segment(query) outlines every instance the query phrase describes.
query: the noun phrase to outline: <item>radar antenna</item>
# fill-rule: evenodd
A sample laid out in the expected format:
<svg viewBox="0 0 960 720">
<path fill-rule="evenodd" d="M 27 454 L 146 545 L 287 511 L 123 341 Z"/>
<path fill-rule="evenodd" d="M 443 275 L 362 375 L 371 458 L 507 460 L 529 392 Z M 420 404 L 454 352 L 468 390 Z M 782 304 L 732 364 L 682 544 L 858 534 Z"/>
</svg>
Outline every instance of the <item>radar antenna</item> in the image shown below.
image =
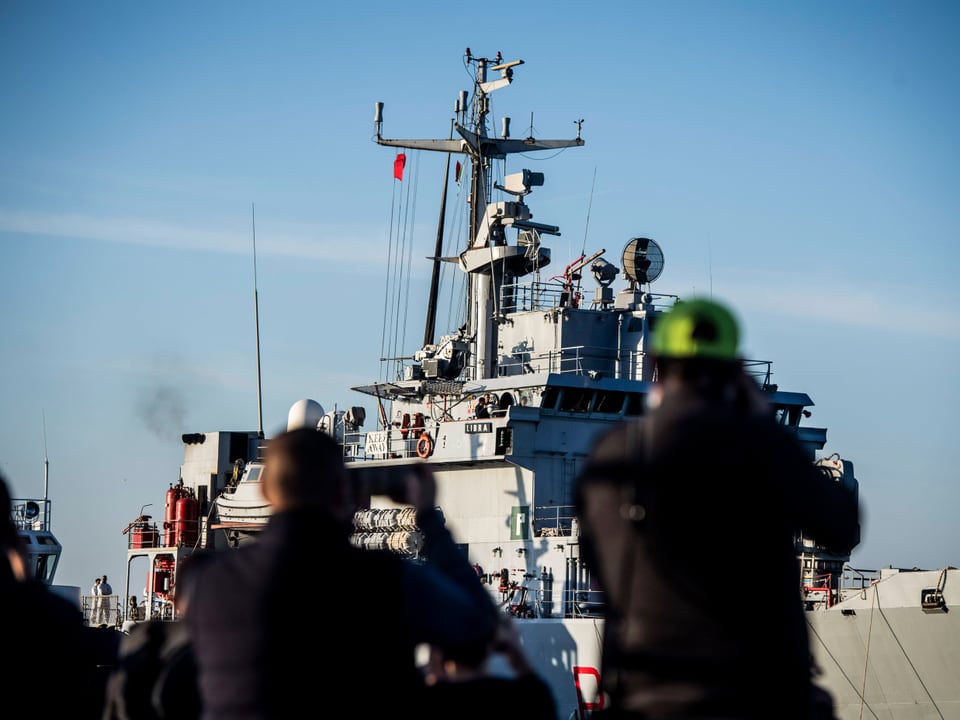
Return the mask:
<svg viewBox="0 0 960 720">
<path fill-rule="evenodd" d="M 664 265 L 664 256 L 661 248 L 653 239 L 638 237 L 630 240 L 625 246 L 622 257 L 623 270 L 625 275 L 631 282 L 631 290 L 640 290 L 642 285 L 650 284 L 658 278 L 662 272 Z"/>
</svg>

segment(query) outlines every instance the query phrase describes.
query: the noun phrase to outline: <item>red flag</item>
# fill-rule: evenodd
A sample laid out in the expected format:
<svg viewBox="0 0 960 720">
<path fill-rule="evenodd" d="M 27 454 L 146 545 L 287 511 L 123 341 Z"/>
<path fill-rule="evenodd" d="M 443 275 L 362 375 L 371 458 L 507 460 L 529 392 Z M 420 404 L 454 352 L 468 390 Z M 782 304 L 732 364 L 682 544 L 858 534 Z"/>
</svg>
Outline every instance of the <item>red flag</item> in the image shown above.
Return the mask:
<svg viewBox="0 0 960 720">
<path fill-rule="evenodd" d="M 406 158 L 404 153 L 398 153 L 395 159 L 394 166 L 394 175 L 395 179 L 402 181 L 403 177 L 403 171 L 405 166 L 405 162 Z"/>
<path fill-rule="evenodd" d="M 455 168 L 455 180 L 459 185 L 461 178 L 462 164 L 457 160 Z"/>
</svg>

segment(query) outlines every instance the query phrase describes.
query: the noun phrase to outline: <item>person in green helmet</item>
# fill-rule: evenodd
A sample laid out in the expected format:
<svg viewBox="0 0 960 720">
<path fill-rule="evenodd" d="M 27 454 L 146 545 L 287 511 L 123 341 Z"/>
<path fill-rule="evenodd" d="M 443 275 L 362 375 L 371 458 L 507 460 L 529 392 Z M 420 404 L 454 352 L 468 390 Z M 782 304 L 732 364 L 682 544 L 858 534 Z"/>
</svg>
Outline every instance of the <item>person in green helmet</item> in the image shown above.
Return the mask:
<svg viewBox="0 0 960 720">
<path fill-rule="evenodd" d="M 678 302 L 653 325 L 652 352 L 658 373 L 645 416 L 618 426 L 597 440 L 576 481 L 575 498 L 582 557 L 604 597 L 604 632 L 600 676 L 605 708 L 595 716 L 612 718 L 741 720 L 773 717 L 800 720 L 834 718 L 832 698 L 815 683 L 801 593 L 801 575 L 794 544 L 798 531 L 839 552 L 849 552 L 859 541 L 859 503 L 855 494 L 819 471 L 795 436 L 776 422 L 762 390 L 745 372 L 739 353 L 739 325 L 730 308 L 713 300 L 698 298 Z"/>
</svg>

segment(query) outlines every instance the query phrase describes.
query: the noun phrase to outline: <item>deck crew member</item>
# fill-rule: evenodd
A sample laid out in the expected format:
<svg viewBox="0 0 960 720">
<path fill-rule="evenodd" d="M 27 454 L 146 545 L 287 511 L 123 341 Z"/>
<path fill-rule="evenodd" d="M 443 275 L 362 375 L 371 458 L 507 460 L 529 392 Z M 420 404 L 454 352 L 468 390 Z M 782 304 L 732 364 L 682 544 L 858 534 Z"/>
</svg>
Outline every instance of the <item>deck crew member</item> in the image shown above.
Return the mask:
<svg viewBox="0 0 960 720">
<path fill-rule="evenodd" d="M 489 399 L 489 395 L 485 395 L 478 399 L 475 408 L 475 417 L 479 419 L 482 418 L 489 418 L 490 414 L 488 405 Z"/>
<path fill-rule="evenodd" d="M 101 620 L 101 597 L 102 593 L 101 586 L 101 578 L 97 576 L 91 589 L 91 606 L 89 620 L 89 624 L 95 626 L 100 624 Z"/>
<path fill-rule="evenodd" d="M 103 574 L 101 578 L 99 586 L 100 592 L 100 599 L 98 624 L 112 624 L 111 609 L 111 603 L 113 591 L 111 586 L 108 581 L 107 575 Z"/>
</svg>

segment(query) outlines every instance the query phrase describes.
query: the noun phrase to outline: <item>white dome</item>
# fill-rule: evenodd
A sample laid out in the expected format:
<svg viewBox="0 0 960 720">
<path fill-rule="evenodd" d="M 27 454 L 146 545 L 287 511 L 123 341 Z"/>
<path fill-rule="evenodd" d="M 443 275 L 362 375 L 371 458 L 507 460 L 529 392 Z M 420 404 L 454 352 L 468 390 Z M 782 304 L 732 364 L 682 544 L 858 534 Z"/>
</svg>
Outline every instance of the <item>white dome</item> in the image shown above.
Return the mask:
<svg viewBox="0 0 960 720">
<path fill-rule="evenodd" d="M 318 425 L 325 413 L 323 407 L 316 401 L 309 399 L 302 399 L 293 404 L 288 413 L 287 429 L 290 430 L 305 427 L 316 429 Z"/>
</svg>

